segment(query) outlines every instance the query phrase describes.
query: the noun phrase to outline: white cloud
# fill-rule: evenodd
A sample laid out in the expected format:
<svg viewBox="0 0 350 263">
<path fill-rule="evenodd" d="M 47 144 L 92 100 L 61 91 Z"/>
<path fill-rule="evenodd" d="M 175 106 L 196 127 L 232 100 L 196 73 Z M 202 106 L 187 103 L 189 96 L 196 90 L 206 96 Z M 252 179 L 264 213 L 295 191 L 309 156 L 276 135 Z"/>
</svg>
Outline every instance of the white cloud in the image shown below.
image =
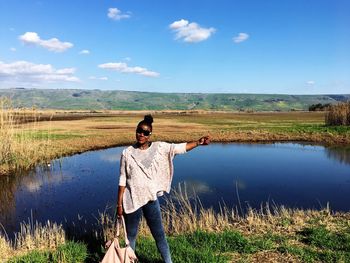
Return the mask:
<svg viewBox="0 0 350 263">
<path fill-rule="evenodd" d="M 62 75 L 71 75 L 75 73 L 76 69 L 74 68 L 66 68 L 62 69 L 56 70 L 56 73 Z"/>
<path fill-rule="evenodd" d="M 106 63 L 98 65 L 99 68 L 105 69 L 122 72 L 123 73 L 132 73 L 141 75 L 149 77 L 158 77 L 160 74 L 157 72 L 151 71 L 145 68 L 137 66 L 135 67 L 129 67 L 126 63 L 122 62 L 118 62 L 114 63 Z"/>
<path fill-rule="evenodd" d="M 54 52 L 61 52 L 65 51 L 70 48 L 73 47 L 73 44 L 69 42 L 62 42 L 58 39 L 57 38 L 53 38 L 46 40 L 42 40 L 39 35 L 35 32 L 26 32 L 26 33 L 18 37 L 23 43 L 27 44 L 31 44 L 43 47 L 44 48 Z"/>
<path fill-rule="evenodd" d="M 131 58 L 129 57 L 125 57 L 124 60 L 127 61 L 131 61 Z"/>
<path fill-rule="evenodd" d="M 126 13 L 126 14 L 121 12 L 118 8 L 110 8 L 109 7 L 107 16 L 110 18 L 114 20 L 119 20 L 123 19 L 130 18 L 130 14 Z"/>
<path fill-rule="evenodd" d="M 0 61 L 0 81 L 14 81 L 18 83 L 27 83 L 58 82 L 79 82 L 79 78 L 77 78 L 74 74 L 76 70 L 75 68 L 71 68 L 55 69 L 52 65 L 48 64 L 35 64 L 30 62 L 24 61 L 16 61 L 8 64 Z"/>
<path fill-rule="evenodd" d="M 240 43 L 247 40 L 249 38 L 249 34 L 245 33 L 240 33 L 235 37 L 233 37 L 233 41 L 236 43 Z"/>
<path fill-rule="evenodd" d="M 183 19 L 174 22 L 168 26 L 168 27 L 176 33 L 175 38 L 176 39 L 181 39 L 185 42 L 193 43 L 203 41 L 209 38 L 216 30 L 215 28 L 205 28 L 198 26 L 200 25 L 194 22 L 190 23 L 189 22 L 189 21 Z"/>
<path fill-rule="evenodd" d="M 86 55 L 90 54 L 90 51 L 85 49 L 83 51 L 82 49 L 79 53 L 79 54 Z"/>
<path fill-rule="evenodd" d="M 15 52 L 16 52 L 16 48 L 12 47 L 11 46 L 10 51 Z"/>
<path fill-rule="evenodd" d="M 309 86 L 314 86 L 315 85 L 315 81 L 311 80 L 310 80 L 306 82 L 306 85 Z"/>
<path fill-rule="evenodd" d="M 173 22 L 170 26 L 170 28 L 175 30 L 178 29 L 185 27 L 190 23 L 186 20 L 182 19 L 181 20 Z"/>
<path fill-rule="evenodd" d="M 108 80 L 108 78 L 106 77 L 102 77 L 90 76 L 89 79 L 92 80 Z"/>
</svg>

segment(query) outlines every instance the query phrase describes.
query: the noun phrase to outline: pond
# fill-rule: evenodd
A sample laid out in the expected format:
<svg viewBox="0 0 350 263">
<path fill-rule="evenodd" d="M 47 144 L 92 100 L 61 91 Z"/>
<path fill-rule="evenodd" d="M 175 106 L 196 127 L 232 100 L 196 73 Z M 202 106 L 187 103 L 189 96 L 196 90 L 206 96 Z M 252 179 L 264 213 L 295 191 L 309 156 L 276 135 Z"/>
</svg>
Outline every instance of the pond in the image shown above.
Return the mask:
<svg viewBox="0 0 350 263">
<path fill-rule="evenodd" d="M 189 195 L 198 195 L 204 206 L 218 209 L 220 203 L 230 207 L 251 207 L 258 208 L 267 202 L 271 205 L 282 205 L 294 208 L 309 208 L 320 209 L 329 204 L 333 211 L 350 211 L 350 203 L 348 199 L 350 195 L 350 149 L 293 143 L 251 144 L 231 143 L 233 144 L 214 144 L 196 149 L 186 154 L 177 156 L 174 161 L 175 169 L 173 187 L 180 185 L 185 186 Z M 89 222 L 95 222 L 99 211 L 103 211 L 107 207 L 112 207 L 116 203 L 120 155 L 124 147 L 117 147 L 104 150 L 94 151 L 55 160 L 48 166 L 40 166 L 29 172 L 0 178 L 0 222 L 8 233 L 18 230 L 19 222 L 26 221 L 30 218 L 43 222 L 49 219 L 58 222 L 68 222 L 82 220 Z"/>
</svg>

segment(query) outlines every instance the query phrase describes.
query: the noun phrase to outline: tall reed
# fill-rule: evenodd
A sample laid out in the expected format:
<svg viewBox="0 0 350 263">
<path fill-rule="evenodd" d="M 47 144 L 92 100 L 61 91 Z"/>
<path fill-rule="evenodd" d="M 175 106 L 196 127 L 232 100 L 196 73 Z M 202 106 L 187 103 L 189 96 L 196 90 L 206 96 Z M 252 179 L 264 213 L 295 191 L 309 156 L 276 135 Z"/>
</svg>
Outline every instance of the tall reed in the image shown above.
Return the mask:
<svg viewBox="0 0 350 263">
<path fill-rule="evenodd" d="M 222 203 L 218 212 L 212 208 L 205 208 L 196 194 L 190 196 L 187 192 L 192 192 L 191 189 L 186 189 L 186 185 L 179 185 L 177 189 L 173 189 L 171 195 L 165 199 L 165 203 L 162 207 L 163 224 L 165 230 L 168 235 L 177 235 L 187 233 L 192 233 L 198 230 L 212 232 L 219 232 L 227 230 L 238 230 L 247 235 L 272 233 L 286 235 L 292 234 L 297 232 L 314 220 L 322 218 L 324 224 L 329 228 L 333 228 L 337 219 L 332 213 L 328 206 L 320 210 L 314 210 L 292 209 L 281 206 L 277 206 L 269 203 L 263 204 L 258 210 L 247 206 L 245 214 L 240 213 L 238 208 L 230 208 Z M 115 230 L 112 217 L 105 212 L 100 214 L 100 223 L 103 234 L 99 235 L 106 241 L 112 238 Z M 142 220 L 139 229 L 140 235 L 151 235 L 145 220 Z"/>
<path fill-rule="evenodd" d="M 20 109 L 12 107 L 11 99 L 0 97 L 0 142 L 1 140 L 0 149 L 0 175 L 8 173 L 17 169 L 28 169 L 36 163 L 45 159 L 45 157 L 51 143 L 50 136 L 50 132 L 48 131 L 43 132 L 37 129 L 38 123 L 38 115 L 35 108 L 29 109 Z M 25 123 L 27 118 L 31 122 L 24 126 L 20 123 Z"/>
<path fill-rule="evenodd" d="M 9 100 L 5 98 L 1 98 L 0 101 L 0 142 L 1 140 L 0 149 L 0 166 L 3 166 L 8 164 L 12 162 L 13 156 L 13 152 L 14 130 L 14 117 L 10 110 L 10 102 Z"/>
<path fill-rule="evenodd" d="M 7 235 L 5 231 L 0 231 L 0 259 L 6 260 L 12 257 L 17 256 L 23 255 L 31 251 L 36 250 L 42 251 L 49 250 L 55 250 L 57 247 L 66 242 L 65 232 L 62 225 L 54 223 L 48 221 L 44 224 L 36 222 L 31 218 L 28 222 L 24 222 L 20 224 L 20 232 L 15 233 L 15 237 L 14 242 L 10 240 Z"/>
<path fill-rule="evenodd" d="M 350 101 L 348 102 L 342 103 L 335 105 L 329 106 L 329 110 L 325 117 L 325 121 L 327 125 L 335 126 L 338 125 L 345 125 L 349 126 L 350 124 Z"/>
</svg>

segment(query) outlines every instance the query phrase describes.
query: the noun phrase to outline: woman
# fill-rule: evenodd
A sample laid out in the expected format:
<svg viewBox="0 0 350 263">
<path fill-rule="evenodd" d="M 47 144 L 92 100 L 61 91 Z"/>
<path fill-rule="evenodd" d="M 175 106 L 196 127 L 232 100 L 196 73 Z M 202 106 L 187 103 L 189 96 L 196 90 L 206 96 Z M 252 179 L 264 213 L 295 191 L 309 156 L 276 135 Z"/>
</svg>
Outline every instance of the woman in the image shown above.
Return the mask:
<svg viewBox="0 0 350 263">
<path fill-rule="evenodd" d="M 151 142 L 152 127 L 153 119 L 151 115 L 146 115 L 142 121 L 137 125 L 136 134 L 137 143 L 125 149 L 122 153 L 120 164 L 120 176 L 118 194 L 117 213 L 119 217 L 124 214 L 126 224 L 127 234 L 131 246 L 135 251 L 135 245 L 138 228 L 139 223 L 143 214 L 154 238 L 159 252 L 166 263 L 172 262 L 169 247 L 165 237 L 164 229 L 162 224 L 160 207 L 158 197 L 163 195 L 164 191 L 169 193 L 173 174 L 173 165 L 172 161 L 175 155 L 187 152 L 200 145 L 206 145 L 210 142 L 208 136 L 200 138 L 198 141 L 184 143 L 174 144 L 163 142 Z"/>
</svg>

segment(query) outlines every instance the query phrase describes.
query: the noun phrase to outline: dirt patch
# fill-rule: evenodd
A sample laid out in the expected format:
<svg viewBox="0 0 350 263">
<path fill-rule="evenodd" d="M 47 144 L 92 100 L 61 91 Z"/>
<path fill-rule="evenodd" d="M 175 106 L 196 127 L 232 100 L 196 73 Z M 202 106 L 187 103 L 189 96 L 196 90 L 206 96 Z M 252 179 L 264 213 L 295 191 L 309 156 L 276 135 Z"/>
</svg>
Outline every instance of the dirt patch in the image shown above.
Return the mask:
<svg viewBox="0 0 350 263">
<path fill-rule="evenodd" d="M 299 259 L 289 254 L 281 254 L 274 251 L 264 251 L 253 254 L 252 257 L 251 255 L 249 262 L 254 263 L 272 263 L 279 262 L 292 263 L 301 262 Z"/>
</svg>

